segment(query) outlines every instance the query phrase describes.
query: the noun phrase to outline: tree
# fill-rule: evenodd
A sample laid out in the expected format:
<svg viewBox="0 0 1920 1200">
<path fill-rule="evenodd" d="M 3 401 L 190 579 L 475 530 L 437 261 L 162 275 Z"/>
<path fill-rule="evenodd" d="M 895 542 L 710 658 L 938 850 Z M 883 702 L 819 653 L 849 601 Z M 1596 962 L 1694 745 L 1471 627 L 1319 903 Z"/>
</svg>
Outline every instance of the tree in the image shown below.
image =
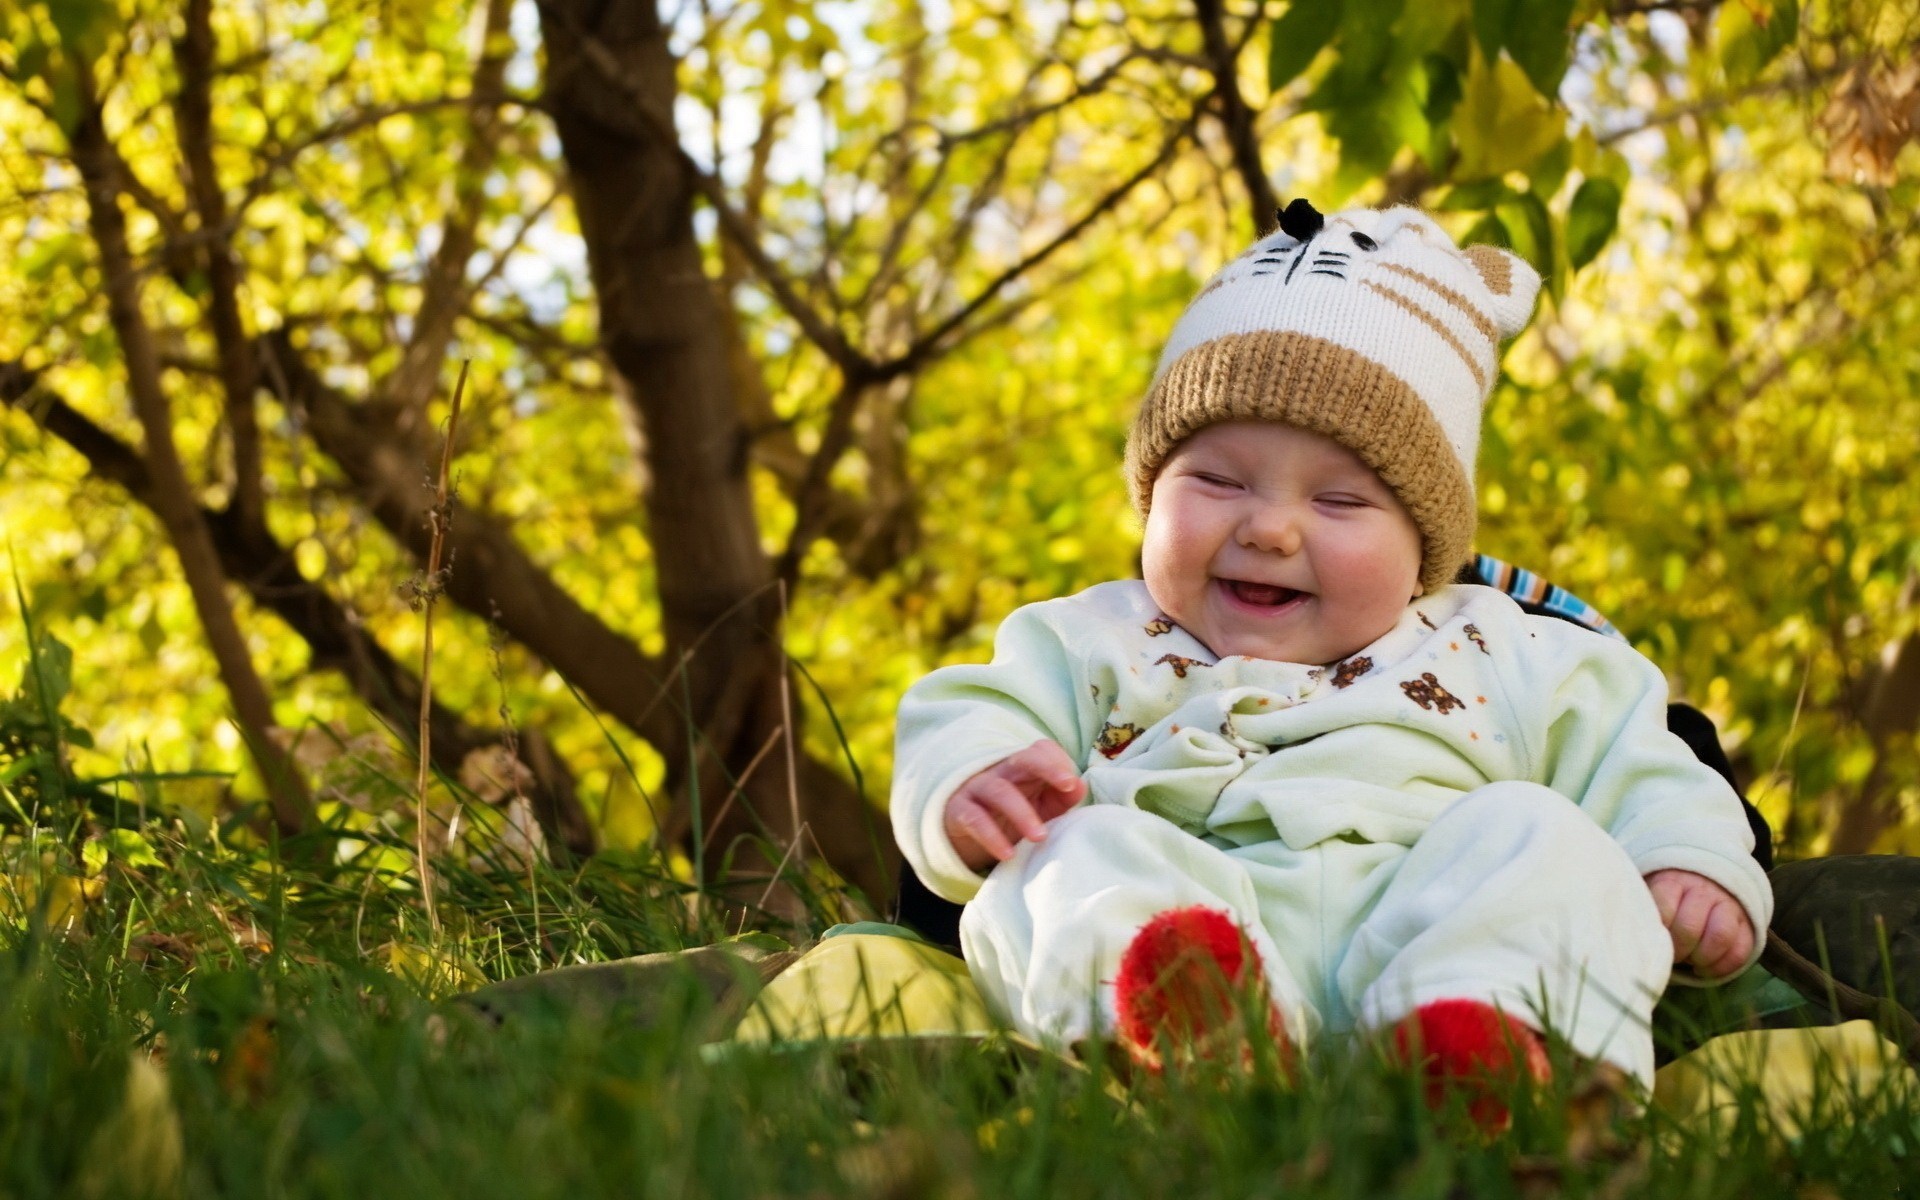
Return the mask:
<svg viewBox="0 0 1920 1200">
<path fill-rule="evenodd" d="M 269 726 L 341 715 L 345 690 L 395 728 L 411 727 L 417 630 L 393 586 L 419 569 L 451 359 L 475 362 L 445 581 L 459 616 L 438 659 L 431 754 L 448 777 L 487 745 L 514 741 L 536 776 L 548 841 L 583 853 L 645 825 L 709 875 L 759 876 L 817 858 L 876 897 L 894 863 L 858 777 L 884 774 L 892 700 L 925 665 L 978 652 L 991 620 L 1013 603 L 1130 571 L 1135 542 L 1116 477 L 1124 416 L 1180 303 L 1288 194 L 1424 202 L 1473 239 L 1508 242 L 1546 271 L 1552 298 L 1494 406 L 1486 453 L 1487 538 L 1623 614 L 1664 612 L 1634 631 L 1757 752 L 1790 744 L 1795 726 L 1755 657 L 1793 644 L 1825 544 L 1800 545 L 1749 622 L 1728 618 L 1746 557 L 1712 558 L 1809 497 L 1807 476 L 1756 484 L 1738 420 L 1607 396 L 1685 394 L 1704 407 L 1788 386 L 1801 355 L 1745 356 L 1790 329 L 1837 366 L 1884 341 L 1907 314 L 1867 298 L 1902 278 L 1900 145 L 1871 119 L 1899 97 L 1895 40 L 1850 9 L 1686 5 L 1297 3 L 1282 9 L 1168 3 L 1097 15 L 1085 5 L 876 9 L 861 29 L 790 2 L 703 5 L 669 18 L 644 0 L 488 0 L 466 15 L 381 8 L 45 0 L 12 13 L 0 123 L 13 130 L 0 228 L 16 247 L 0 392 L 77 458 L 10 421 L 9 507 L 37 518 L 74 504 L 78 559 L 27 549 L 46 601 L 94 622 L 101 662 L 136 662 L 186 636 L 150 546 L 171 544 L 229 700 L 181 697 L 177 672 L 124 672 L 151 709 L 233 710 L 278 780 Z M 1760 180 L 1716 165 L 1733 138 L 1810 139 L 1794 178 L 1822 178 L 1826 145 L 1893 183 L 1820 182 L 1818 228 L 1785 229 Z M 1911 634 L 1879 592 L 1854 609 L 1829 592 L 1830 665 L 1863 663 L 1862 644 Z M 1697 273 L 1703 328 L 1649 299 L 1627 315 L 1592 290 L 1660 292 L 1672 262 Z M 1877 736 L 1871 811 L 1894 813 L 1910 717 Z M 1864 532 L 1870 581 L 1900 574 L 1889 499 Z M 1662 488 L 1690 515 L 1685 536 L 1631 519 Z M 1828 753 L 1800 765 L 1809 797 L 1849 751 L 1836 715 Z M 1573 436 L 1600 448 L 1539 475 L 1532 450 Z M 1675 560 L 1703 571 L 1701 596 L 1651 587 Z M 1827 333 L 1805 311 L 1832 296 L 1866 309 Z M 274 816 L 289 831 L 307 824 L 306 797 L 280 786 Z M 1799 280 L 1793 293 L 1728 287 L 1752 271 Z M 1822 712 L 1869 692 L 1837 685 L 1809 693 Z M 1658 473 L 1679 456 L 1699 462 L 1705 488 Z M 1623 270 L 1663 228 L 1670 256 Z M 640 757 L 617 803 L 615 754 Z M 1833 255 L 1866 229 L 1882 253 Z M 625 730 L 603 735 L 569 692 Z M 158 519 L 123 522 L 123 495 Z"/>
</svg>

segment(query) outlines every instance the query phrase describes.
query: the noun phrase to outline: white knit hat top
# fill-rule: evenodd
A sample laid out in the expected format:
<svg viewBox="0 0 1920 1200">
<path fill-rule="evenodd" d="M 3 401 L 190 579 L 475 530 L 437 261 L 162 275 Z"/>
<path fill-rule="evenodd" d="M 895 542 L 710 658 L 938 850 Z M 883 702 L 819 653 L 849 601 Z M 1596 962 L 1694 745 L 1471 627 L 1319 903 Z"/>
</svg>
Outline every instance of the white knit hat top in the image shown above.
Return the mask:
<svg viewBox="0 0 1920 1200">
<path fill-rule="evenodd" d="M 1145 513 L 1160 465 L 1180 441 L 1210 424 L 1236 420 L 1276 420 L 1321 433 L 1351 448 L 1396 491 L 1423 534 L 1423 587 L 1447 583 L 1471 554 L 1474 521 L 1473 476 L 1482 407 L 1498 372 L 1500 342 L 1526 326 L 1541 282 L 1533 267 L 1508 251 L 1480 244 L 1461 250 L 1427 215 L 1411 208 L 1345 211 L 1325 218 L 1297 200 L 1282 214 L 1282 226 L 1221 270 L 1201 291 L 1175 326 L 1129 439 L 1128 468 L 1136 504 Z"/>
</svg>

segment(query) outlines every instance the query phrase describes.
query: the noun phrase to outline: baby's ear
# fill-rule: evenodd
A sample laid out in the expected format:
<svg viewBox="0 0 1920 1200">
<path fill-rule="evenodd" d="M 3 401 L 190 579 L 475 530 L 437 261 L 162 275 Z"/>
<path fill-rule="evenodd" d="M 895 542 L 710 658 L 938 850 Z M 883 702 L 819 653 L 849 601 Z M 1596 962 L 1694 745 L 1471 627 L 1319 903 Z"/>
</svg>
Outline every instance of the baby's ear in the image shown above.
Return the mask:
<svg viewBox="0 0 1920 1200">
<path fill-rule="evenodd" d="M 1525 260 L 1509 251 L 1485 243 L 1464 247 L 1462 252 L 1481 277 L 1488 290 L 1492 316 L 1503 338 L 1517 334 L 1529 321 L 1541 283 L 1540 275 Z"/>
</svg>

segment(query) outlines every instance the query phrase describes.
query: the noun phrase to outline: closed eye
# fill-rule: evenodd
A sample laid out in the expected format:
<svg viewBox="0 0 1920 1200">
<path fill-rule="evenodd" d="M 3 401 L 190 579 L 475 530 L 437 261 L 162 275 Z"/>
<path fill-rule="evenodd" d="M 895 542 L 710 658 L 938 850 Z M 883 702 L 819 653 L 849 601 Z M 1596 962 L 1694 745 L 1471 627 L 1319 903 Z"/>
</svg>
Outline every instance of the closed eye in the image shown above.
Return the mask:
<svg viewBox="0 0 1920 1200">
<path fill-rule="evenodd" d="M 1318 498 L 1321 503 L 1335 508 L 1348 509 L 1355 509 L 1373 507 L 1372 502 L 1364 497 L 1347 494 L 1326 494 Z"/>
<path fill-rule="evenodd" d="M 1201 472 L 1193 472 L 1190 477 L 1208 485 L 1221 488 L 1236 488 L 1240 485 L 1235 480 L 1222 476 Z"/>
</svg>

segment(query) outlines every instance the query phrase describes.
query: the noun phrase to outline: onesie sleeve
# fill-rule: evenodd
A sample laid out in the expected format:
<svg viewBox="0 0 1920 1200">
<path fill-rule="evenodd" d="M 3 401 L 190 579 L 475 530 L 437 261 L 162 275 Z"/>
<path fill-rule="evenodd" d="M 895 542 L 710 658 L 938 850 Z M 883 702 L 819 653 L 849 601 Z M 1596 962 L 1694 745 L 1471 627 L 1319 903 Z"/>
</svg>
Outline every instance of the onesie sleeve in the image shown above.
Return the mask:
<svg viewBox="0 0 1920 1200">
<path fill-rule="evenodd" d="M 1755 948 L 1742 969 L 1758 959 L 1772 915 L 1773 898 L 1768 878 L 1752 855 L 1753 837 L 1738 796 L 1718 773 L 1698 760 L 1682 740 L 1667 730 L 1667 685 L 1657 666 L 1626 644 L 1551 618 L 1529 617 L 1530 646 L 1540 648 L 1547 669 L 1537 673 L 1540 721 L 1534 750 L 1541 781 L 1579 804 L 1625 849 L 1641 875 L 1674 868 L 1695 872 L 1725 887 L 1743 907 L 1755 933 Z M 1676 968 L 1674 982 L 1702 982 L 1686 968 Z"/>
<path fill-rule="evenodd" d="M 1050 601 L 1017 609 L 998 629 L 990 664 L 949 666 L 933 671 L 909 689 L 899 705 L 890 811 L 895 837 L 905 857 L 928 888 L 951 901 L 966 902 L 984 881 L 963 862 L 943 830 L 945 803 L 962 782 L 987 767 L 1043 738 L 1058 742 L 1083 769 L 1090 751 L 1087 667 L 1063 636 L 1064 601 Z"/>
</svg>

